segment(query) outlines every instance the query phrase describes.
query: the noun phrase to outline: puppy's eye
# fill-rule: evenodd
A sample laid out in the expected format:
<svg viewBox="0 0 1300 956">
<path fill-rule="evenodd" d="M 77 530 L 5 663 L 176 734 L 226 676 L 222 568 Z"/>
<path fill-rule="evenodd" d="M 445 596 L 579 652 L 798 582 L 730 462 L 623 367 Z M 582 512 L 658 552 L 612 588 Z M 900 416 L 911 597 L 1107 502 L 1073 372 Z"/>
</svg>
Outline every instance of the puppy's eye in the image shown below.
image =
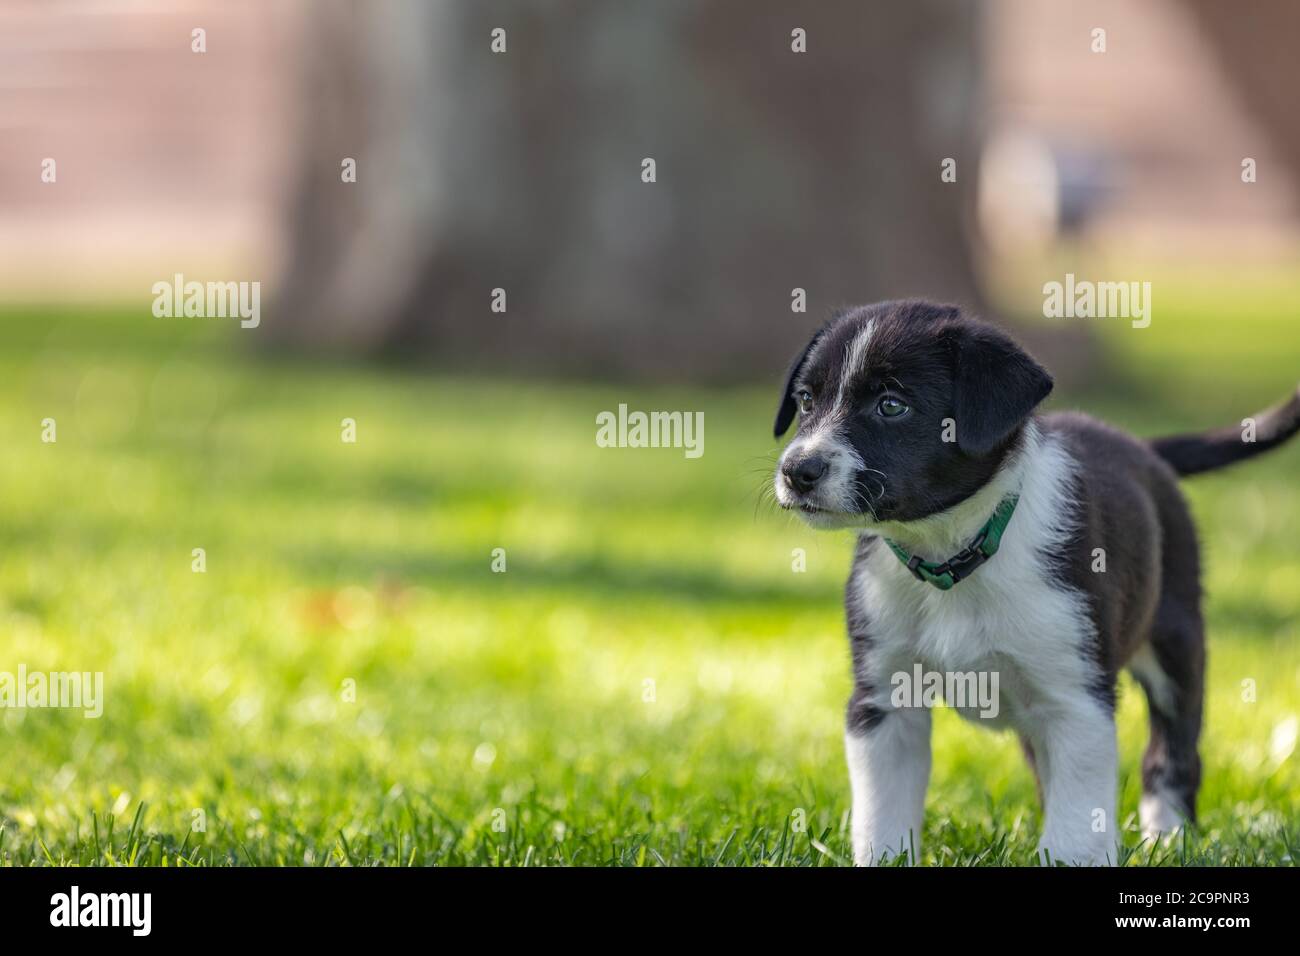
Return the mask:
<svg viewBox="0 0 1300 956">
<path fill-rule="evenodd" d="M 888 418 L 898 417 L 908 411 L 908 406 L 900 400 L 891 396 L 886 396 L 880 400 L 877 406 L 877 412 L 882 416 Z"/>
<path fill-rule="evenodd" d="M 795 393 L 795 399 L 801 414 L 806 414 L 811 411 L 813 404 L 813 396 L 808 390 L 800 390 Z"/>
</svg>

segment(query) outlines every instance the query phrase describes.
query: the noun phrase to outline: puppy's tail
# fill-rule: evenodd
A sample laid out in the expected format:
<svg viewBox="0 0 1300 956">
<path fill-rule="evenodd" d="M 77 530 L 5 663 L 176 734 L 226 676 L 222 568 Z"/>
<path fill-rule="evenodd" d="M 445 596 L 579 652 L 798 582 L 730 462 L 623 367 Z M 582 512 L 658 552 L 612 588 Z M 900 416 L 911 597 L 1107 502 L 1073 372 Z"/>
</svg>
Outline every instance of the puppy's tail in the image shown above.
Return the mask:
<svg viewBox="0 0 1300 956">
<path fill-rule="evenodd" d="M 1224 467 L 1255 456 L 1280 445 L 1300 431 L 1300 388 L 1284 402 L 1245 420 L 1240 425 L 1200 434 L 1179 435 L 1151 440 L 1151 448 L 1181 476 L 1192 475 Z"/>
</svg>

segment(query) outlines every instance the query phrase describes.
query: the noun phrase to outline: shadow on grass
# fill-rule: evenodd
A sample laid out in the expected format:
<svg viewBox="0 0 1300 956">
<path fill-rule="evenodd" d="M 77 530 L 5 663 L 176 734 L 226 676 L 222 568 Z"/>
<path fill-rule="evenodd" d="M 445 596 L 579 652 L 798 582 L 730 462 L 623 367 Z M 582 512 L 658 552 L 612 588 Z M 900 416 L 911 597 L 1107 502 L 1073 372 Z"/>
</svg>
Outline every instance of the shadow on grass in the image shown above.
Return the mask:
<svg viewBox="0 0 1300 956">
<path fill-rule="evenodd" d="M 1267 645 L 1282 637 L 1296 637 L 1300 624 L 1294 616 L 1279 612 L 1264 602 L 1218 597 L 1209 591 L 1205 600 L 1207 638 L 1212 649 L 1216 636 L 1222 637 L 1224 631 L 1231 628 L 1237 642 Z"/>
<path fill-rule="evenodd" d="M 361 551 L 283 552 L 283 557 L 305 575 L 320 580 L 363 580 L 386 574 L 412 584 L 450 588 L 477 596 L 509 594 L 579 595 L 585 598 L 665 600 L 709 604 L 752 603 L 779 605 L 837 606 L 841 586 L 803 575 L 791 575 L 792 583 L 786 585 L 770 579 L 746 579 L 722 574 L 703 565 L 624 564 L 600 558 L 549 560 L 512 552 L 507 573 L 492 573 L 488 555 L 469 558 L 462 555 Z"/>
</svg>

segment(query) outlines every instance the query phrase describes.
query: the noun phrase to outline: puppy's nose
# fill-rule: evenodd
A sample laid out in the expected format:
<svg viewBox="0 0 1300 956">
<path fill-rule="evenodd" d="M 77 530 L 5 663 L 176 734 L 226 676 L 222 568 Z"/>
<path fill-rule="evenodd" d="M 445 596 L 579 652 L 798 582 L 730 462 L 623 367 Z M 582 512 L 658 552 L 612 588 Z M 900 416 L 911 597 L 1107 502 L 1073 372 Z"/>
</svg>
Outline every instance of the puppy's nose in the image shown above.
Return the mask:
<svg viewBox="0 0 1300 956">
<path fill-rule="evenodd" d="M 825 474 L 828 468 L 827 460 L 815 455 L 784 464 L 782 470 L 785 477 L 794 489 L 801 493 L 808 493 Z"/>
</svg>

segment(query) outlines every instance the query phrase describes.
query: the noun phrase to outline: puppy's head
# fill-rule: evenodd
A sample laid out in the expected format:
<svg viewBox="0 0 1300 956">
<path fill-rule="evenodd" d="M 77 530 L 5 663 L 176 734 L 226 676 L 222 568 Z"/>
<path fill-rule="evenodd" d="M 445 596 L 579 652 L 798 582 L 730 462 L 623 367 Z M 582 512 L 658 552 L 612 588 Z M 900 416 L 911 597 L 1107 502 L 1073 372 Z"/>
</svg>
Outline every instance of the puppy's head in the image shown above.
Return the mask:
<svg viewBox="0 0 1300 956">
<path fill-rule="evenodd" d="M 840 313 L 815 334 L 791 367 L 773 429 L 778 439 L 797 418 L 797 433 L 781 456 L 775 478 L 776 498 L 783 508 L 796 510 L 814 527 L 847 527 L 911 521 L 944 511 L 973 494 L 994 475 L 1034 408 L 1050 393 L 1053 382 L 1048 373 L 999 329 L 964 316 L 959 309 L 912 300 L 864 306 Z"/>
</svg>

